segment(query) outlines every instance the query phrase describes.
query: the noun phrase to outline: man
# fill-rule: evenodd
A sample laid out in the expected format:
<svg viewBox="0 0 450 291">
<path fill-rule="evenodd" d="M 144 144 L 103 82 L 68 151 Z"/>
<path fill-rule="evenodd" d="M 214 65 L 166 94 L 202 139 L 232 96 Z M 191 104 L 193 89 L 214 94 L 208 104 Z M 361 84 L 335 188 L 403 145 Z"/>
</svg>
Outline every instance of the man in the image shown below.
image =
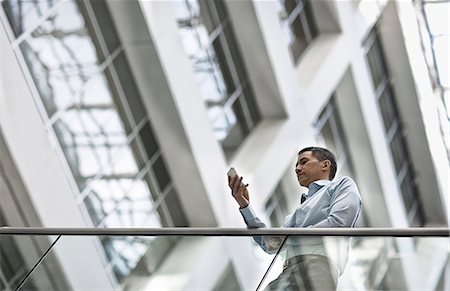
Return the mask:
<svg viewBox="0 0 450 291">
<path fill-rule="evenodd" d="M 299 184 L 308 188 L 308 193 L 301 196 L 301 204 L 293 213 L 286 217 L 283 227 L 353 227 L 359 215 L 362 204 L 358 189 L 354 181 L 348 177 L 342 177 L 333 181 L 337 170 L 336 160 L 334 156 L 329 150 L 318 147 L 306 147 L 299 152 L 295 170 Z M 286 259 L 282 273 L 277 279 L 268 285 L 266 290 L 335 290 L 337 285 L 337 279 L 342 273 L 347 260 L 347 253 L 341 248 L 331 253 L 327 253 L 324 240 L 311 237 L 307 238 L 293 237 L 286 240 Z M 229 185 L 232 191 L 232 195 L 239 205 L 241 213 L 248 228 L 260 228 L 266 226 L 255 214 L 250 205 L 249 193 L 247 189 L 248 184 L 242 183 L 243 178 L 237 175 L 229 179 Z M 275 237 L 254 237 L 255 241 L 260 245 L 263 250 L 269 253 L 275 253 L 284 239 Z M 345 240 L 346 248 L 348 252 L 348 241 Z"/>
</svg>

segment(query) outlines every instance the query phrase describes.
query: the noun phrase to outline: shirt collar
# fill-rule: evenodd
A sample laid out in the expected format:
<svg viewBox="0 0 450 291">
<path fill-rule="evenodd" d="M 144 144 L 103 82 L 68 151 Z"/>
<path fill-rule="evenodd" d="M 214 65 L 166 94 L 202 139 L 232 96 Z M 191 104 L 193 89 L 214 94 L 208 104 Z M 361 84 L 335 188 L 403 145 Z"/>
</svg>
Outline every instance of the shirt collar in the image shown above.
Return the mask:
<svg viewBox="0 0 450 291">
<path fill-rule="evenodd" d="M 308 187 L 309 189 L 307 194 L 306 195 L 307 197 L 311 196 L 316 193 L 319 189 L 326 185 L 327 185 L 332 181 L 328 180 L 319 180 L 312 182 Z"/>
</svg>

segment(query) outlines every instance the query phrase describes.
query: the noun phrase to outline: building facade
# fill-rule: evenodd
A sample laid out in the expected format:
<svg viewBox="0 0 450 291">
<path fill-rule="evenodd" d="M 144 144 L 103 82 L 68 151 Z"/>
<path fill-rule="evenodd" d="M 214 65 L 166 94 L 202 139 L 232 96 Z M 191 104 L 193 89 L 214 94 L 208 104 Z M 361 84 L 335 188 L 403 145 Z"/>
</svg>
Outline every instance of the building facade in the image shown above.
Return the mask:
<svg viewBox="0 0 450 291">
<path fill-rule="evenodd" d="M 304 147 L 316 144 L 331 149 L 338 158 L 338 176 L 350 175 L 358 184 L 364 203 L 358 227 L 424 227 L 449 225 L 449 151 L 436 110 L 440 110 L 427 72 L 428 67 L 421 48 L 416 9 L 422 1 L 320 1 L 298 0 L 248 1 L 108 1 L 45 0 L 29 1 L 1 0 L 0 176 L 0 224 L 7 226 L 83 227 L 245 227 L 237 205 L 229 195 L 226 172 L 232 165 L 248 182 L 253 208 L 273 227 L 279 226 L 287 213 L 297 207 L 301 190 L 293 173 L 297 152 Z M 97 289 L 156 290 L 161 288 L 218 290 L 255 289 L 270 261 L 248 238 L 225 238 L 73 237 L 60 240 L 31 284 L 38 289 Z M 363 257 L 373 250 L 374 255 L 348 271 L 364 272 L 363 280 L 345 277 L 340 286 L 392 289 L 417 286 L 414 278 L 418 271 L 405 260 L 388 256 L 390 250 L 416 250 L 412 260 L 423 260 L 418 250 L 429 246 L 427 241 L 393 241 L 369 242 L 360 254 L 355 243 L 355 253 Z M 23 239 L 13 237 L 3 241 L 1 247 L 0 289 L 16 289 L 22 275 L 55 239 L 34 237 Z M 438 267 L 423 287 L 442 286 L 449 256 L 425 263 Z M 370 275 L 380 265 L 385 267 L 385 272 Z"/>
</svg>

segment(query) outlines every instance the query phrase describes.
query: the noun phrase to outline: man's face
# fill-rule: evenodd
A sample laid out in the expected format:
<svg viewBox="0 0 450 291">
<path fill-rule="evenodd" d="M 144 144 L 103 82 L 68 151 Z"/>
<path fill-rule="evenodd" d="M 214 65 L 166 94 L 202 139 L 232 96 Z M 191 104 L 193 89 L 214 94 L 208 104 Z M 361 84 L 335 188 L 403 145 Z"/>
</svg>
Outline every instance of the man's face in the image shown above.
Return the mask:
<svg viewBox="0 0 450 291">
<path fill-rule="evenodd" d="M 297 178 L 301 186 L 308 187 L 310 183 L 319 180 L 324 179 L 328 179 L 328 171 L 325 171 L 330 167 L 326 164 L 330 162 L 326 160 L 324 161 L 319 161 L 310 150 L 299 155 L 296 165 L 295 171 L 297 175 Z"/>
</svg>

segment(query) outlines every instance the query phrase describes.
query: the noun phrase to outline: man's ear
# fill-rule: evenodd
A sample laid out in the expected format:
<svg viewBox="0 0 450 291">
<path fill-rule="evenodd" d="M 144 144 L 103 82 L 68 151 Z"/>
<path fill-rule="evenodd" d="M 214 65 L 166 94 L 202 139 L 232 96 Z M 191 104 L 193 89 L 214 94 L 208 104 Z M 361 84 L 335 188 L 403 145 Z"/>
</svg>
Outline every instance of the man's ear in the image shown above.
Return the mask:
<svg viewBox="0 0 450 291">
<path fill-rule="evenodd" d="M 330 169 L 331 167 L 331 162 L 329 160 L 325 160 L 323 161 L 322 162 L 322 170 L 324 170 L 325 171 Z"/>
</svg>

